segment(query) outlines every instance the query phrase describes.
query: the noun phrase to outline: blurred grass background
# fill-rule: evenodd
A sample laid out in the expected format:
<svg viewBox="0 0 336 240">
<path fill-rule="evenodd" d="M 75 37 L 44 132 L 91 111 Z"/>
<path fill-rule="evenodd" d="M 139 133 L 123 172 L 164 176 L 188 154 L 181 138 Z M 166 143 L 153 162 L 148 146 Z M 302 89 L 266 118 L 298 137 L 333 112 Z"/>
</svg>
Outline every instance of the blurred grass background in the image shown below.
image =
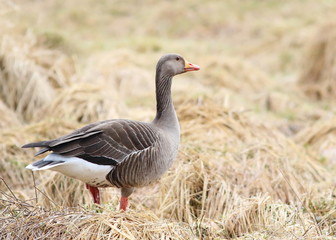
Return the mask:
<svg viewBox="0 0 336 240">
<path fill-rule="evenodd" d="M 331 0 L 237 1 L 139 1 L 19 1 L 1 0 L 0 5 L 1 42 L 0 49 L 0 138 L 1 211 L 0 238 L 27 238 L 106 239 L 110 238 L 135 239 L 334 239 L 336 232 L 335 166 L 336 162 L 336 22 L 332 20 L 336 9 L 336 2 Z M 127 118 L 149 122 L 155 115 L 154 84 L 155 65 L 160 56 L 169 52 L 177 52 L 193 63 L 201 65 L 201 71 L 175 77 L 173 85 L 173 97 L 181 124 L 182 140 L 179 156 L 171 170 L 156 184 L 139 190 L 132 195 L 130 212 L 120 213 L 117 209 L 119 194 L 116 189 L 103 189 L 103 207 L 92 206 L 90 196 L 82 183 L 50 172 L 35 174 L 35 181 L 24 166 L 33 161 L 33 151 L 19 149 L 24 143 L 57 137 L 90 122 L 113 118 Z"/>
</svg>

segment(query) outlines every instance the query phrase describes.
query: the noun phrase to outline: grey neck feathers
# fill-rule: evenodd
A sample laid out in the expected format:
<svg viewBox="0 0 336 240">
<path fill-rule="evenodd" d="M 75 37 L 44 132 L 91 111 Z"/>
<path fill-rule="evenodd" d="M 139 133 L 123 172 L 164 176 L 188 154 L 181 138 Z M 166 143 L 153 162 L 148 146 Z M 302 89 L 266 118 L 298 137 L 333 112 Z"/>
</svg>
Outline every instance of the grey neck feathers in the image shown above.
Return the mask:
<svg viewBox="0 0 336 240">
<path fill-rule="evenodd" d="M 174 107 L 172 102 L 171 91 L 172 80 L 172 76 L 168 75 L 166 75 L 162 72 L 160 68 L 157 68 L 156 75 L 156 95 L 157 109 L 156 116 L 154 120 L 154 122 L 158 122 L 164 120 L 165 118 L 169 118 L 170 113 L 171 114 L 175 115 L 175 112 Z"/>
</svg>

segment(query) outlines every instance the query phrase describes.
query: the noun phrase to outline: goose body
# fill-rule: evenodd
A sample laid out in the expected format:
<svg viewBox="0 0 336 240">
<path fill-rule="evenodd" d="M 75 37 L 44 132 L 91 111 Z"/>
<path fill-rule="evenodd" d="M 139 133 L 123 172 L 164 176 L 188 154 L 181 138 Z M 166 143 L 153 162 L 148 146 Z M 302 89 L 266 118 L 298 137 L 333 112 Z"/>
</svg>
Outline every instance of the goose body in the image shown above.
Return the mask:
<svg viewBox="0 0 336 240">
<path fill-rule="evenodd" d="M 120 208 L 126 210 L 129 195 L 131 195 L 135 187 L 143 187 L 159 179 L 162 174 L 167 171 L 176 157 L 180 140 L 180 129 L 178 119 L 171 98 L 171 85 L 173 76 L 189 71 L 199 70 L 198 66 L 187 62 L 178 54 L 167 54 L 159 59 L 156 69 L 156 94 L 157 110 L 155 119 L 148 123 L 122 119 L 109 120 L 93 123 L 76 130 L 69 134 L 53 140 L 30 143 L 21 147 L 26 148 L 39 147 L 43 148 L 35 154 L 39 155 L 49 151 L 53 152 L 44 158 L 25 167 L 32 170 L 51 170 L 59 172 L 65 175 L 85 182 L 93 197 L 95 203 L 100 203 L 99 187 L 114 187 L 121 188 L 121 197 Z"/>
</svg>

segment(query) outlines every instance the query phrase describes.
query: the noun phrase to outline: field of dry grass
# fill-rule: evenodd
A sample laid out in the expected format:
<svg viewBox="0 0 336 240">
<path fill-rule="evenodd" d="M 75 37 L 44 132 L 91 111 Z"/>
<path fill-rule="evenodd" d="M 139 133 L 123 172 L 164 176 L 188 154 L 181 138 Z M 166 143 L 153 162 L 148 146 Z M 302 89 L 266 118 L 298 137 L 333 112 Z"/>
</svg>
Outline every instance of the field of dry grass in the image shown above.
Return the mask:
<svg viewBox="0 0 336 240">
<path fill-rule="evenodd" d="M 0 239 L 336 239 L 336 22 L 330 22 L 336 10 L 336 2 L 331 0 L 237 1 L 152 1 L 81 1 L 22 1 L 1 0 L 0 6 L 0 151 Z M 32 173 L 24 167 L 33 161 L 34 151 L 19 148 L 25 143 L 57 137 L 90 122 L 113 118 L 127 118 L 149 122 L 154 116 L 154 68 L 159 56 L 169 52 L 178 52 L 192 62 L 201 66 L 201 71 L 175 77 L 173 85 L 173 98 L 180 122 L 182 135 L 179 155 L 172 168 L 156 184 L 138 190 L 131 196 L 129 212 L 118 211 L 119 189 L 103 189 L 101 206 L 93 205 L 90 195 L 83 183 L 52 172 Z"/>
</svg>

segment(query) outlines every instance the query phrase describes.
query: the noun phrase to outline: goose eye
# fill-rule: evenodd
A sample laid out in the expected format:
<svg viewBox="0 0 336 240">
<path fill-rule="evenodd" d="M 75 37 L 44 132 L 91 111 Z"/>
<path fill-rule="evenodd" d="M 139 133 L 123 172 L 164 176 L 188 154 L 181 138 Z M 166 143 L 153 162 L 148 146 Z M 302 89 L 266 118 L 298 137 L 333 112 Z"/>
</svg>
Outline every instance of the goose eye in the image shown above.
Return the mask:
<svg viewBox="0 0 336 240">
<path fill-rule="evenodd" d="M 178 57 L 176 57 L 176 61 L 179 61 L 181 59 Z"/>
</svg>

